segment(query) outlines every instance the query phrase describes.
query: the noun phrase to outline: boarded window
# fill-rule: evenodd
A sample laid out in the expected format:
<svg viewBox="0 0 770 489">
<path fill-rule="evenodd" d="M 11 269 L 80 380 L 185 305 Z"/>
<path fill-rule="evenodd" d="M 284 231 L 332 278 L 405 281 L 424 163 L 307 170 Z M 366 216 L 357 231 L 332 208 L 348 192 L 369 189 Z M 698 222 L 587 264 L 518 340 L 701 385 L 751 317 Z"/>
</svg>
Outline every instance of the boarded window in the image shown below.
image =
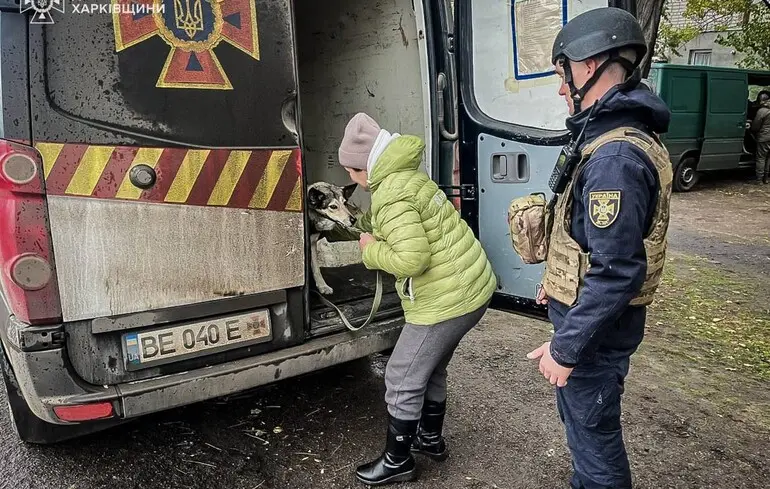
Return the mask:
<svg viewBox="0 0 770 489">
<path fill-rule="evenodd" d="M 474 4 L 472 21 L 473 41 L 474 94 L 481 110 L 493 119 L 524 126 L 563 131 L 567 110 L 566 102 L 558 95 L 558 78 L 554 73 L 550 58 L 553 40 L 561 28 L 568 20 L 585 11 L 606 6 L 606 1 L 588 0 L 580 2 L 565 0 L 488 0 L 481 9 Z"/>
</svg>

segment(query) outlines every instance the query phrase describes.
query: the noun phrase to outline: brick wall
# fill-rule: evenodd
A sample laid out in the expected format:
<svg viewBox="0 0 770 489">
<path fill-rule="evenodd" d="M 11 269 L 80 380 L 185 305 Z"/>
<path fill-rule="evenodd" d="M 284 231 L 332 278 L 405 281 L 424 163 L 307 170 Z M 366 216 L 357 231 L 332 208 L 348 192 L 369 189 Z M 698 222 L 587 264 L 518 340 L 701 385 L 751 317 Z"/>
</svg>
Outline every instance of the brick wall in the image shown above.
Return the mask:
<svg viewBox="0 0 770 489">
<path fill-rule="evenodd" d="M 667 0 L 666 4 L 668 11 L 668 20 L 671 25 L 675 27 L 683 27 L 693 22 L 683 16 L 687 5 L 687 0 Z M 711 15 L 704 18 L 702 22 L 697 23 L 702 26 L 706 32 L 712 31 L 719 25 L 727 24 L 727 28 L 738 28 L 742 20 L 741 16 L 730 16 L 728 17 L 716 15 Z"/>
</svg>

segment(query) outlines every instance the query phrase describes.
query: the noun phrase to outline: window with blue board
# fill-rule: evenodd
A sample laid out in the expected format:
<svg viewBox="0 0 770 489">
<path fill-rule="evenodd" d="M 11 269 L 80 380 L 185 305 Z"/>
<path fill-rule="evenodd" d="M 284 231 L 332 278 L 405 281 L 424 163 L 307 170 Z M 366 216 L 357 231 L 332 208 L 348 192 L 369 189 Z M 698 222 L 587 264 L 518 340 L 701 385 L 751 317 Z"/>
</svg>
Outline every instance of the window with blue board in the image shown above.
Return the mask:
<svg viewBox="0 0 770 489">
<path fill-rule="evenodd" d="M 480 109 L 490 118 L 520 126 L 561 132 L 565 130 L 564 121 L 568 114 L 566 102 L 558 95 L 559 79 L 555 74 L 551 61 L 552 44 L 559 31 L 568 20 L 586 11 L 607 6 L 607 0 L 485 0 L 482 7 L 475 2 L 471 12 L 472 22 L 473 94 Z"/>
<path fill-rule="evenodd" d="M 552 44 L 555 37 L 568 20 L 568 0 L 515 0 L 511 6 L 511 14 L 513 45 L 513 57 L 514 77 L 517 81 L 553 75 L 554 70 L 550 60 Z"/>
</svg>

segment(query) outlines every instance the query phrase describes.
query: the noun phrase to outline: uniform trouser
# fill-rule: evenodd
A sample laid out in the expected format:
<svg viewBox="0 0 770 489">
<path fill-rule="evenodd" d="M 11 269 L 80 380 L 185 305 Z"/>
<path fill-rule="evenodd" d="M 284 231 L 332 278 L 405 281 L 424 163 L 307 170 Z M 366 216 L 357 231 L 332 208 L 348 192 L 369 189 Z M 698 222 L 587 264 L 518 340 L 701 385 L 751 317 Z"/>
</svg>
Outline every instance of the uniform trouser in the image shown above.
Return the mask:
<svg viewBox="0 0 770 489">
<path fill-rule="evenodd" d="M 757 144 L 756 157 L 756 173 L 757 179 L 761 179 L 770 175 L 770 141 L 766 142 L 760 142 Z"/>
<path fill-rule="evenodd" d="M 429 326 L 405 324 L 387 365 L 385 373 L 386 392 L 385 399 L 390 415 L 398 419 L 407 420 L 420 420 L 424 400 L 439 402 L 445 401 L 447 396 L 447 367 L 460 341 L 480 320 L 486 312 L 487 305 L 471 313 Z"/>
<path fill-rule="evenodd" d="M 621 399 L 624 389 L 624 380 L 628 372 L 630 356 L 623 356 L 610 361 L 597 358 L 596 362 L 586 365 L 580 365 L 573 370 L 565 387 L 557 389 L 557 404 L 559 413 L 566 430 L 568 445 L 572 455 L 574 473 L 571 482 L 572 489 L 631 489 L 631 473 L 623 438 L 621 424 Z"/>
</svg>

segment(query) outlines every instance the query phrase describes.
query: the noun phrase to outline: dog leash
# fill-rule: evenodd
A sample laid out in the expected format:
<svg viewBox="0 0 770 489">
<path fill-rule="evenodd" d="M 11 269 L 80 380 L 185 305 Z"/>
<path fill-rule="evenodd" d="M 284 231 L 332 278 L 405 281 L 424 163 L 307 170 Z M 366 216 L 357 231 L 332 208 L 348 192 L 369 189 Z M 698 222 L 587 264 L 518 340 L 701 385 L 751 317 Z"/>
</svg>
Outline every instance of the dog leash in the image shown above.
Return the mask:
<svg viewBox="0 0 770 489">
<path fill-rule="evenodd" d="M 368 325 L 374 318 L 380 307 L 383 293 L 383 286 L 380 271 L 376 271 L 376 277 L 375 294 L 371 310 L 366 320 L 359 327 L 354 327 L 338 306 L 326 298 L 316 290 L 312 290 L 318 295 L 322 303 L 336 311 L 345 326 L 351 331 L 356 332 Z"/>
</svg>

